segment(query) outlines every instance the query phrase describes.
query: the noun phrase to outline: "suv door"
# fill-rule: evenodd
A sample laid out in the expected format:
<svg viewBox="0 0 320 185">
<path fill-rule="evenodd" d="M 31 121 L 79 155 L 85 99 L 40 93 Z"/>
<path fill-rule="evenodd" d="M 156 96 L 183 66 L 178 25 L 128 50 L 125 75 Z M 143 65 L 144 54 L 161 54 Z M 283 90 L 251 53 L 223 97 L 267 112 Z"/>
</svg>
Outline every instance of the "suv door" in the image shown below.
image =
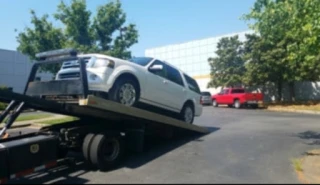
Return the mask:
<svg viewBox="0 0 320 185">
<path fill-rule="evenodd" d="M 169 89 L 169 87 L 167 69 L 167 65 L 159 60 L 155 60 L 148 68 L 149 74 L 147 78 L 147 82 L 145 98 L 141 100 L 144 100 L 151 104 L 173 111 L 177 111 L 173 103 L 172 102 L 172 95 L 169 93 L 173 92 Z M 155 65 L 162 65 L 164 69 L 155 71 L 153 71 L 149 69 Z"/>
<path fill-rule="evenodd" d="M 168 87 L 167 91 L 169 91 L 171 105 L 175 107 L 176 109 L 181 110 L 185 101 L 186 101 L 187 96 L 187 92 L 180 72 L 172 66 L 166 65 L 167 71 L 167 77 L 168 81 L 167 85 Z"/>
</svg>

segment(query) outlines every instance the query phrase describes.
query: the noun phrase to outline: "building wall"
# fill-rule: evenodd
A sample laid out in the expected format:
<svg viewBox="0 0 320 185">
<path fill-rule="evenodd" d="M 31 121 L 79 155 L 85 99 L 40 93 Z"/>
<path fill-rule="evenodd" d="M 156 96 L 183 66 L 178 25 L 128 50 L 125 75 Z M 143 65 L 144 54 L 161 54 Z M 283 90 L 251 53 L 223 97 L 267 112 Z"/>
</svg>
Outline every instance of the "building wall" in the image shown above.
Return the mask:
<svg viewBox="0 0 320 185">
<path fill-rule="evenodd" d="M 210 80 L 210 67 L 208 63 L 208 58 L 216 56 L 217 44 L 221 38 L 233 36 L 238 34 L 240 42 L 245 40 L 245 34 L 252 33 L 252 30 L 243 32 L 228 34 L 217 37 L 214 37 L 198 40 L 177 44 L 154 48 L 148 49 L 145 52 L 145 56 L 158 58 L 158 59 L 166 61 L 177 67 L 189 75 L 196 79 L 200 87 L 201 91 L 209 91 L 213 93 L 219 92 L 220 88 L 207 88 L 207 85 Z"/>
<path fill-rule="evenodd" d="M 5 86 L 13 88 L 14 93 L 15 92 L 22 93 L 27 81 L 32 66 L 32 62 L 28 59 L 28 57 L 16 51 L 15 51 L 0 49 L 0 86 Z M 41 79 L 49 79 L 53 76 L 49 74 L 39 73 L 37 76 L 41 77 Z"/>
</svg>

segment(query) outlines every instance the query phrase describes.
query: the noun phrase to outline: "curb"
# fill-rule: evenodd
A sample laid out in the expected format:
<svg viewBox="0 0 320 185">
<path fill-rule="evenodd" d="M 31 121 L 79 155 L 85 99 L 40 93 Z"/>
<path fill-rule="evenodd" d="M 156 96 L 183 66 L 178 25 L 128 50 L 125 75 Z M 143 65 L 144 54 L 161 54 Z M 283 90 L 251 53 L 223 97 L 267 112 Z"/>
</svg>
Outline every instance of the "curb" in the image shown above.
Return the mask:
<svg viewBox="0 0 320 185">
<path fill-rule="evenodd" d="M 303 110 L 299 110 L 285 109 L 271 108 L 267 108 L 266 110 L 278 112 L 285 112 L 296 113 L 311 114 L 316 115 L 320 115 L 320 112 L 319 111 Z"/>
</svg>

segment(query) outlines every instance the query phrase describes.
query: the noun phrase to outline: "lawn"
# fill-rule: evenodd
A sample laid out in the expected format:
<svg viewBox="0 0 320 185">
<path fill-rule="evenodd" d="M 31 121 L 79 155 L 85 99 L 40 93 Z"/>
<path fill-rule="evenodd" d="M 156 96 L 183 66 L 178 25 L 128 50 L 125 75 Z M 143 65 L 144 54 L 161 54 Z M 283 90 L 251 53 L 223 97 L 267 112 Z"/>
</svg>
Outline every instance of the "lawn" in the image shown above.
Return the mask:
<svg viewBox="0 0 320 185">
<path fill-rule="evenodd" d="M 56 119 L 52 120 L 48 120 L 39 122 L 36 123 L 42 124 L 46 124 L 51 125 L 64 123 L 78 120 L 78 118 L 67 116 L 64 118 Z"/>
<path fill-rule="evenodd" d="M 36 120 L 38 119 L 49 118 L 53 116 L 52 114 L 37 114 L 23 115 L 23 114 L 19 116 L 16 120 L 16 122 L 23 121 Z M 6 121 L 8 118 L 5 119 L 5 120 Z"/>
<path fill-rule="evenodd" d="M 319 111 L 320 113 L 320 104 L 310 105 L 307 104 L 303 105 L 269 105 L 268 108 L 271 109 L 278 109 L 289 110 L 287 109 L 294 110 L 304 110 L 315 111 Z"/>
</svg>

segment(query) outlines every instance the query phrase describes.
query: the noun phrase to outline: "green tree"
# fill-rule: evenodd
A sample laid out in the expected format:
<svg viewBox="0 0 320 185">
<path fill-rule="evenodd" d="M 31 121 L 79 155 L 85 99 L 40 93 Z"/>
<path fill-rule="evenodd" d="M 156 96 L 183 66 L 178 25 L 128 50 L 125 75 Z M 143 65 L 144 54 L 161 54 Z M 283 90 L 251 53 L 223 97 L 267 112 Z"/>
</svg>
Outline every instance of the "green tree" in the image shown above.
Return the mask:
<svg viewBox="0 0 320 185">
<path fill-rule="evenodd" d="M 94 52 L 111 55 L 112 56 L 126 59 L 131 57 L 130 47 L 138 42 L 138 32 L 134 24 L 126 24 L 126 15 L 123 11 L 119 0 L 107 3 L 98 7 L 96 15 L 94 15 L 87 9 L 86 0 L 72 0 L 70 6 L 63 1 L 57 6 L 57 11 L 54 15 L 56 21 L 62 22 L 63 29 L 54 27 L 52 23 L 48 19 L 48 15 L 39 18 L 34 11 L 31 11 L 31 19 L 32 27 L 26 27 L 25 30 L 18 34 L 17 39 L 19 45 L 17 49 L 24 54 L 28 55 L 30 59 L 35 60 L 35 54 L 40 52 L 68 47 L 72 47 L 75 48 L 81 52 Z M 59 65 L 50 65 L 43 68 L 44 71 L 55 73 L 59 70 Z"/>
<path fill-rule="evenodd" d="M 231 86 L 242 85 L 242 77 L 245 72 L 244 61 L 242 57 L 243 50 L 241 46 L 243 45 L 239 40 L 237 34 L 236 36 L 223 38 L 218 42 L 217 47 L 217 52 L 216 50 L 217 57 L 207 59 L 211 68 L 211 80 L 208 84 L 208 87 Z"/>
<path fill-rule="evenodd" d="M 272 81 L 278 84 L 279 89 L 283 83 L 288 83 L 290 88 L 291 100 L 295 100 L 294 87 L 294 82 L 299 81 L 311 80 L 312 81 L 319 80 L 320 73 L 319 58 L 319 53 L 318 48 L 320 43 L 318 39 L 320 22 L 319 18 L 320 8 L 320 1 L 316 1 L 308 0 L 304 1 L 298 0 L 257 0 L 251 12 L 242 17 L 246 20 L 251 20 L 255 23 L 248 25 L 257 31 L 263 40 L 264 50 L 263 55 L 266 57 L 268 65 L 272 65 L 274 67 L 265 72 L 270 75 L 278 76 L 278 79 L 273 79 Z"/>
<path fill-rule="evenodd" d="M 247 34 L 246 37 L 246 41 L 244 45 L 244 53 L 243 57 L 246 62 L 245 66 L 246 70 L 243 80 L 245 84 L 250 86 L 263 85 L 269 82 L 276 84 L 277 88 L 278 96 L 278 100 L 281 100 L 282 98 L 283 76 L 278 74 L 285 70 L 280 61 L 283 57 L 283 50 L 281 50 L 274 48 L 272 43 L 268 43 L 265 39 L 255 34 Z"/>
<path fill-rule="evenodd" d="M 81 48 L 82 51 L 86 51 L 90 50 L 93 46 L 94 40 L 93 36 L 93 32 L 90 20 L 91 12 L 87 9 L 85 0 L 73 0 L 70 6 L 66 5 L 63 1 L 58 5 L 58 9 L 54 16 L 57 20 L 61 21 L 65 27 L 64 33 L 67 39 L 66 41 L 68 46 L 76 48 Z"/>
<path fill-rule="evenodd" d="M 107 52 L 105 53 L 116 57 L 127 58 L 131 58 L 131 52 L 127 50 L 133 45 L 138 42 L 138 32 L 134 24 L 125 25 L 126 15 L 121 8 L 121 4 L 118 0 L 115 2 L 111 2 L 98 8 L 96 18 L 95 16 L 93 26 L 95 38 L 98 42 L 98 50 L 101 52 Z"/>
<path fill-rule="evenodd" d="M 34 11 L 31 11 L 31 22 L 34 28 L 25 28 L 24 32 L 19 33 L 17 39 L 19 45 L 17 49 L 23 53 L 28 55 L 31 60 L 35 60 L 36 53 L 44 51 L 63 48 L 65 45 L 65 36 L 62 30 L 53 26 L 53 24 L 48 21 L 48 14 L 41 17 L 38 17 Z M 42 70 L 47 71 L 55 71 L 59 70 L 59 65 L 47 65 L 42 67 Z"/>
</svg>

